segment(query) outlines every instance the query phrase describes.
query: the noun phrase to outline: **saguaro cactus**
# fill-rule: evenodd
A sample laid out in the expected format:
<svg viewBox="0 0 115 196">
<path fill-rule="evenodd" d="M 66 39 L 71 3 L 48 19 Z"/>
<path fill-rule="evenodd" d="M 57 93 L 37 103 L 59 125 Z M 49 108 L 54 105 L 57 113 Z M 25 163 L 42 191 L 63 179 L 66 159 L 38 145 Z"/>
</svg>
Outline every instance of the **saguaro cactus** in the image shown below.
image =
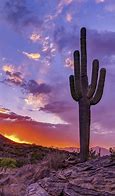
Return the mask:
<svg viewBox="0 0 115 196">
<path fill-rule="evenodd" d="M 80 145 L 80 155 L 81 161 L 85 161 L 88 159 L 89 151 L 90 131 L 90 106 L 92 105 L 96 105 L 101 99 L 103 92 L 105 79 L 106 73 L 106 69 L 104 68 L 101 69 L 99 79 L 98 78 L 99 62 L 97 59 L 93 60 L 91 84 L 88 84 L 87 67 L 87 59 L 86 40 L 86 28 L 82 27 L 84 28 L 81 28 L 81 36 L 80 40 L 81 44 L 81 58 L 79 52 L 77 49 L 74 53 L 74 75 L 70 75 L 70 87 L 72 98 L 79 103 L 79 117 Z"/>
</svg>

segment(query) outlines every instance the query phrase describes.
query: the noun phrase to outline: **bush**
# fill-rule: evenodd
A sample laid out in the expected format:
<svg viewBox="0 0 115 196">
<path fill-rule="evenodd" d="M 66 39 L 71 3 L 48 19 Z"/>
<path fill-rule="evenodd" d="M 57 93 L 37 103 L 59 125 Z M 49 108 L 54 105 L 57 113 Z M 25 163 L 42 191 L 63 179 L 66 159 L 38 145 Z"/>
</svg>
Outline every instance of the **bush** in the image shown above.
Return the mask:
<svg viewBox="0 0 115 196">
<path fill-rule="evenodd" d="M 32 163 L 36 163 L 38 160 L 42 160 L 44 158 L 44 154 L 42 153 L 35 153 L 37 152 L 33 153 L 35 152 L 31 153 L 30 158 L 30 162 Z"/>
<path fill-rule="evenodd" d="M 50 169 L 59 170 L 57 169 L 64 168 L 66 166 L 65 161 L 66 157 L 67 158 L 66 154 L 65 154 L 62 152 L 54 151 L 56 152 L 53 152 L 49 154 L 45 157 L 45 160 L 47 160 L 47 164 Z"/>
<path fill-rule="evenodd" d="M 89 150 L 89 159 L 94 159 L 100 157 L 100 150 L 101 150 L 100 148 L 98 154 L 95 149 L 94 151 L 92 148 Z"/>
<path fill-rule="evenodd" d="M 115 148 L 114 147 L 109 149 L 111 161 L 115 161 Z"/>
<path fill-rule="evenodd" d="M 17 161 L 15 159 L 11 158 L 0 158 L 0 167 L 12 168 L 16 168 L 17 164 Z"/>
</svg>

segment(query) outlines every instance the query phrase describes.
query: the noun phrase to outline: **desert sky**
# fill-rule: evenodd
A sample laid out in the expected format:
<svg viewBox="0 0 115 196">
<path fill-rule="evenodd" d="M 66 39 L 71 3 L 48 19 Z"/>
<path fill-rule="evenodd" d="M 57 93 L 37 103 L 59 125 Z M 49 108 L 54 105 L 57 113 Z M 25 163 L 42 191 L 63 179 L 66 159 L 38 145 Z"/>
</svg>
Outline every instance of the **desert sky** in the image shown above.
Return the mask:
<svg viewBox="0 0 115 196">
<path fill-rule="evenodd" d="M 92 118 L 91 121 L 91 146 L 102 146 L 107 148 L 115 146 L 115 0 L 28 0 L 0 0 L 0 133 L 8 137 L 19 141 L 39 144 L 44 146 L 65 147 L 73 146 L 79 147 L 79 142 L 78 103 L 73 100 L 70 94 L 69 83 L 69 75 L 73 73 L 73 51 L 80 48 L 79 39 L 80 28 L 85 26 L 87 29 L 87 42 L 88 66 L 89 84 L 91 79 L 92 62 L 95 58 L 99 59 L 100 64 L 100 68 L 105 67 L 107 70 L 107 74 L 103 97 L 101 101 L 96 105 L 91 107 Z"/>
</svg>

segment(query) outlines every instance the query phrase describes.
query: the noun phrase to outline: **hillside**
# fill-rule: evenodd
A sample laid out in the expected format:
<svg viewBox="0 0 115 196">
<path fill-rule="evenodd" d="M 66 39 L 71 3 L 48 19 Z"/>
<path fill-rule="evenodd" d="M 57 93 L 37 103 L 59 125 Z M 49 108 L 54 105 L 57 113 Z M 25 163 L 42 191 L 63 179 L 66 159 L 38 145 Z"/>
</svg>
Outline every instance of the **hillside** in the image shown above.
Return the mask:
<svg viewBox="0 0 115 196">
<path fill-rule="evenodd" d="M 37 163 L 39 162 L 50 154 L 56 152 L 67 154 L 65 155 L 68 156 L 69 154 L 73 154 L 74 156 L 74 153 L 66 152 L 68 151 L 62 150 L 63 151 L 54 148 L 50 148 L 41 146 L 34 144 L 23 144 L 17 143 L 7 138 L 2 135 L 0 135 L 0 158 L 6 158 L 4 157 L 16 159 L 18 167 L 22 166 L 26 164 L 32 164 Z"/>
<path fill-rule="evenodd" d="M 61 150 L 54 149 L 35 145 L 24 144 L 20 144 L 13 142 L 0 134 L 0 163 L 1 165 L 1 160 L 5 160 L 2 163 L 6 164 L 6 157 L 12 158 L 12 160 L 16 160 L 16 166 L 12 168 L 5 165 L 0 167 L 0 195 L 3 196 L 86 196 L 115 196 L 115 159 L 111 159 L 109 155 L 92 159 L 84 163 L 80 163 L 79 159 L 79 155 L 76 153 L 72 153 Z"/>
</svg>

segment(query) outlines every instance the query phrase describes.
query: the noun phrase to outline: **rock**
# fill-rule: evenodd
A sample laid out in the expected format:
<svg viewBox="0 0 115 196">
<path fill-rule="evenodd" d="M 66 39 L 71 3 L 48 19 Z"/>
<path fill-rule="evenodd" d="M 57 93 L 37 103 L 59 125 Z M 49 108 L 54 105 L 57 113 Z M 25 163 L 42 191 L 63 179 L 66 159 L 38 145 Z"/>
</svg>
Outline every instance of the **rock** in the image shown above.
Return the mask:
<svg viewBox="0 0 115 196">
<path fill-rule="evenodd" d="M 99 192 L 95 190 L 81 187 L 82 186 L 79 186 L 71 184 L 67 184 L 67 185 L 64 190 L 64 196 L 111 196 L 113 195 L 105 192 Z"/>
<path fill-rule="evenodd" d="M 84 163 L 79 163 L 75 164 L 74 162 L 68 165 L 68 167 L 56 170 L 53 168 L 48 168 L 47 164 L 44 161 L 39 164 L 33 164 L 26 165 L 20 168 L 14 169 L 0 169 L 0 195 L 9 196 L 66 196 L 97 196 L 95 195 L 102 196 L 115 196 L 115 164 L 111 163 L 109 156 L 105 156 L 94 160 L 90 160 Z"/>
<path fill-rule="evenodd" d="M 38 183 L 34 183 L 29 186 L 28 187 L 26 191 L 26 192 L 25 196 L 49 196 L 49 195 Z"/>
</svg>

